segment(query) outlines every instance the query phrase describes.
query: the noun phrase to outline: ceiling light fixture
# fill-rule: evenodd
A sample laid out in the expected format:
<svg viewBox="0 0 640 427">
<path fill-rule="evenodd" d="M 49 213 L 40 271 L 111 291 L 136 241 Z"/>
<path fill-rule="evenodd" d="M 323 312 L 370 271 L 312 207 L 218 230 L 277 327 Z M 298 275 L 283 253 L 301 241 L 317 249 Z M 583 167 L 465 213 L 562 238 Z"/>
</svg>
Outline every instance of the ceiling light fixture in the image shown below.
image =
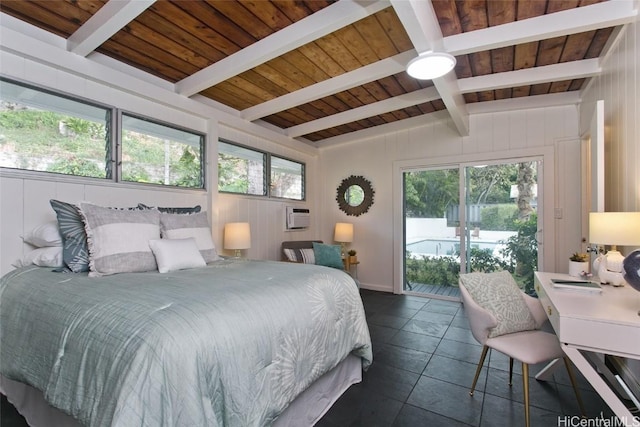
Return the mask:
<svg viewBox="0 0 640 427">
<path fill-rule="evenodd" d="M 407 73 L 414 78 L 424 80 L 428 80 L 440 77 L 446 74 L 454 68 L 456 64 L 456 60 L 455 57 L 447 53 L 441 52 L 435 52 L 429 51 L 421 54 L 417 57 L 411 60 L 407 65 Z"/>
</svg>

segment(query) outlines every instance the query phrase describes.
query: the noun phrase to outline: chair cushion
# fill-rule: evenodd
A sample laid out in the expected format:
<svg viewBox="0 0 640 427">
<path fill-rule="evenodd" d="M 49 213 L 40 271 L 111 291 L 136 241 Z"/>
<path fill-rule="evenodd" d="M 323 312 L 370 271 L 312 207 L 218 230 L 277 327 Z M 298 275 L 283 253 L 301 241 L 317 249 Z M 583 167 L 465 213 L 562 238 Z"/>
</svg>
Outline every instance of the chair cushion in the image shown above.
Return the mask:
<svg viewBox="0 0 640 427">
<path fill-rule="evenodd" d="M 556 335 L 542 331 L 536 330 L 534 331 L 526 331 L 502 336 L 487 340 L 485 344 L 490 347 L 515 359 L 528 364 L 534 364 L 546 362 L 564 356 L 560 344 Z"/>
<path fill-rule="evenodd" d="M 522 292 L 509 272 L 504 271 L 489 273 L 474 273 L 460 274 L 460 282 L 465 288 L 477 304 L 494 315 L 498 323 L 489 333 L 489 338 L 511 333 L 536 329 L 535 320 L 524 300 Z"/>
</svg>

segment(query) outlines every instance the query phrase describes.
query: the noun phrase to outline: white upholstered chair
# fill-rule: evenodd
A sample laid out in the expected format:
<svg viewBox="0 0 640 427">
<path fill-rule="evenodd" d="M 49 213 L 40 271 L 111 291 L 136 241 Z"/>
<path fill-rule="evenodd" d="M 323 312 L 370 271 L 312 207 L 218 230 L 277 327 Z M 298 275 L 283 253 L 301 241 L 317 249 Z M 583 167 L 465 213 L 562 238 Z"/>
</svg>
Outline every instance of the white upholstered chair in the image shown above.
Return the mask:
<svg viewBox="0 0 640 427">
<path fill-rule="evenodd" d="M 518 290 L 531 314 L 535 323 L 532 329 L 492 336 L 492 331 L 499 323 L 498 318 L 490 311 L 484 308 L 474 300 L 464 284 L 463 274 L 461 275 L 460 284 L 460 291 L 465 310 L 467 314 L 473 336 L 483 347 L 470 392 L 472 396 L 486 356 L 489 349 L 494 349 L 510 357 L 509 376 L 509 385 L 512 386 L 513 363 L 514 359 L 522 362 L 522 370 L 526 427 L 530 427 L 529 392 L 529 365 L 547 362 L 562 357 L 568 372 L 581 412 L 585 414 L 583 404 L 578 390 L 569 359 L 563 353 L 559 342 L 555 334 L 542 331 L 540 329 L 547 319 L 540 301 Z M 500 298 L 500 293 L 495 293 L 492 298 Z M 481 273 L 471 273 L 476 275 Z"/>
</svg>

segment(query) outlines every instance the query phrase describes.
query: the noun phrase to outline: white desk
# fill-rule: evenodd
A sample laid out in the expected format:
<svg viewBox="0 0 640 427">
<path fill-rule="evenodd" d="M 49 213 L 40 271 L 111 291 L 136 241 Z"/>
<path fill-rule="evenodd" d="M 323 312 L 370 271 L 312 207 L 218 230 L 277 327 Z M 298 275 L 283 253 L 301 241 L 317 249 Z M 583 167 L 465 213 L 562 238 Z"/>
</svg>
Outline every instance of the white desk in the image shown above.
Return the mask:
<svg viewBox="0 0 640 427">
<path fill-rule="evenodd" d="M 555 331 L 562 345 L 563 350 L 617 416 L 629 426 L 633 425 L 634 419 L 630 412 L 584 356 L 590 357 L 588 352 L 613 355 L 640 360 L 640 317 L 638 313 L 640 306 L 640 293 L 627 285 L 617 288 L 603 285 L 603 292 L 598 294 L 572 290 L 554 288 L 551 283 L 551 278 L 558 278 L 570 280 L 577 280 L 570 276 L 562 274 L 535 272 L 535 289 Z M 595 367 L 601 371 L 607 368 L 601 363 Z"/>
</svg>

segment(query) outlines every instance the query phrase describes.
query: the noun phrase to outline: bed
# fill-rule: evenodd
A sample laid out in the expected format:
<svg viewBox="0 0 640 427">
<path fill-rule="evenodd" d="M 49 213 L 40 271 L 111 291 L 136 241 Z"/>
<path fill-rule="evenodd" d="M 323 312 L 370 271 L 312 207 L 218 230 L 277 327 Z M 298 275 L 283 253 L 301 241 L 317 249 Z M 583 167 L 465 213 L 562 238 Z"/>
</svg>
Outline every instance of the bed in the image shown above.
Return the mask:
<svg viewBox="0 0 640 427">
<path fill-rule="evenodd" d="M 11 271 L 0 280 L 0 389 L 32 425 L 78 424 L 92 426 L 218 426 L 313 425 L 345 389 L 361 379 L 361 372 L 372 363 L 371 342 L 360 296 L 353 280 L 344 271 L 315 265 L 222 258 L 203 267 L 162 273 L 156 272 L 125 273 L 90 279 L 86 273 L 67 274 L 52 272 L 51 268 L 28 266 Z M 42 411 L 42 401 L 53 406 L 58 422 Z"/>
</svg>

